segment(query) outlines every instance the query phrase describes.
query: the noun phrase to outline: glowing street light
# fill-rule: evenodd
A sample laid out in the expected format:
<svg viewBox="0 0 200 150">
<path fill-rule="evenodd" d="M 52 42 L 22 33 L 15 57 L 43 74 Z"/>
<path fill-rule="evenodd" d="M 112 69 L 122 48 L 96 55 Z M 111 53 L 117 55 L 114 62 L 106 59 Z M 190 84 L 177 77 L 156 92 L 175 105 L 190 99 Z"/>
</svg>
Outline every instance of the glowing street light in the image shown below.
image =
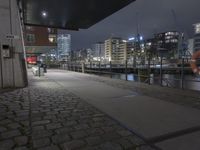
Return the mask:
<svg viewBox="0 0 200 150">
<path fill-rule="evenodd" d="M 47 12 L 46 11 L 42 11 L 42 17 L 46 18 L 47 16 Z"/>
</svg>

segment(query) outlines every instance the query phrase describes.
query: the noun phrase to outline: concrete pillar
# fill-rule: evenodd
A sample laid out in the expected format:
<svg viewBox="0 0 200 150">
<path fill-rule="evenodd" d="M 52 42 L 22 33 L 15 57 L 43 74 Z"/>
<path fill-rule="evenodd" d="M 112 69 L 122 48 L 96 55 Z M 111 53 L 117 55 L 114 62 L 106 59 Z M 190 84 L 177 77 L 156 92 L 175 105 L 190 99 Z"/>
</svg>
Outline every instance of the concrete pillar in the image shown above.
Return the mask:
<svg viewBox="0 0 200 150">
<path fill-rule="evenodd" d="M 8 88 L 23 87 L 26 85 L 27 81 L 26 69 L 25 60 L 25 52 L 23 38 L 22 29 L 19 12 L 16 0 L 0 0 L 0 88 Z M 10 56 L 8 55 L 7 54 L 8 58 L 4 57 L 5 56 L 5 52 L 10 52 Z"/>
</svg>

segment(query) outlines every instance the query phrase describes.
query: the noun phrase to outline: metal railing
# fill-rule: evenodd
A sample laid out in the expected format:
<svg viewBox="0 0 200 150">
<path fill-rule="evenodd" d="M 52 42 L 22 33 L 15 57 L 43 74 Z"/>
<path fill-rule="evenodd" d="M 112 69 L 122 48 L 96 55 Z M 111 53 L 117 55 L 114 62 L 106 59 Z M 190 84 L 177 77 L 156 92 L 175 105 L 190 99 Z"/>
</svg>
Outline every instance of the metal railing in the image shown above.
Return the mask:
<svg viewBox="0 0 200 150">
<path fill-rule="evenodd" d="M 150 85 L 154 84 L 159 85 L 165 87 L 176 88 L 187 89 L 187 87 L 185 87 L 185 83 L 188 82 L 192 82 L 199 83 L 200 81 L 200 80 L 186 79 L 184 77 L 184 72 L 183 67 L 179 67 L 174 67 L 174 69 L 178 69 L 180 72 L 180 78 L 167 78 L 163 77 L 163 70 L 166 69 L 161 67 L 159 68 L 155 68 L 159 70 L 159 74 L 155 74 L 152 78 L 151 69 L 156 66 L 155 64 L 141 65 L 139 65 L 134 68 L 134 66 L 126 62 L 125 64 L 113 64 L 110 62 L 109 64 L 93 63 L 85 63 L 87 64 L 81 63 L 83 64 L 78 63 L 74 63 L 70 62 L 70 63 L 63 64 L 61 65 L 61 69 L 79 72 L 89 73 L 91 74 L 95 74 L 99 75 L 108 76 L 112 78 L 116 75 L 124 75 L 125 78 L 122 79 L 128 81 L 128 77 L 131 73 L 135 78 L 135 79 L 130 81 L 141 82 L 146 83 Z M 146 69 L 147 74 L 141 74 L 139 73 L 140 69 Z M 137 73 L 135 74 L 132 72 L 128 72 L 128 69 L 137 69 Z M 114 72 L 114 69 L 124 69 L 124 72 Z M 174 82 L 179 82 L 177 83 L 181 86 L 177 86 Z M 189 67 L 184 67 L 185 68 L 189 69 Z"/>
</svg>

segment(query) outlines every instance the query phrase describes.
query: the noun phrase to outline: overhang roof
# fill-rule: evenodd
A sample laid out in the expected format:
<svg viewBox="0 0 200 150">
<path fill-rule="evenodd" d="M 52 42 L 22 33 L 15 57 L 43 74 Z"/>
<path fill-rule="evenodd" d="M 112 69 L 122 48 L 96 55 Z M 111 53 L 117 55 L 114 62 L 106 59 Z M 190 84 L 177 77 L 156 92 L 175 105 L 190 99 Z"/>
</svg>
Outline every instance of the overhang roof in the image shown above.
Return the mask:
<svg viewBox="0 0 200 150">
<path fill-rule="evenodd" d="M 26 25 L 36 25 L 52 27 L 59 28 L 76 30 L 81 29 L 86 29 L 93 25 L 126 6 L 136 0 L 20 0 L 22 1 L 24 22 Z M 42 16 L 42 12 L 44 12 L 48 15 L 46 17 Z"/>
</svg>

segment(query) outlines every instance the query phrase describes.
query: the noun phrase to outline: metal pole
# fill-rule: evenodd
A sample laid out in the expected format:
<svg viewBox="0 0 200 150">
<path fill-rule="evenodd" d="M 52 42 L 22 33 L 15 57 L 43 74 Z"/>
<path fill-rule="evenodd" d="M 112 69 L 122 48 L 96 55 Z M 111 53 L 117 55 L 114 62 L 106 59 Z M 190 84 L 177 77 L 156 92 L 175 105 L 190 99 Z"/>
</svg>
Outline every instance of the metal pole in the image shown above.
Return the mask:
<svg viewBox="0 0 200 150">
<path fill-rule="evenodd" d="M 125 70 L 126 82 L 128 80 L 127 67 L 127 59 L 125 62 Z"/>
<path fill-rule="evenodd" d="M 150 82 L 151 78 L 150 75 L 151 71 L 150 64 L 150 55 L 149 53 L 148 62 L 148 79 L 149 77 L 148 82 L 149 86 L 151 83 Z"/>
<path fill-rule="evenodd" d="M 185 60 L 184 62 L 184 57 L 182 57 L 182 61 L 181 74 L 181 89 L 184 89 L 184 66 Z"/>
<path fill-rule="evenodd" d="M 161 53 L 161 55 L 160 68 L 160 84 L 162 87 L 163 83 L 162 85 L 163 81 L 162 83 L 163 76 L 162 73 L 162 69 L 163 57 Z"/>
<path fill-rule="evenodd" d="M 109 64 L 110 62 L 110 76 L 112 79 L 112 62 L 110 60 Z"/>
<path fill-rule="evenodd" d="M 40 76 L 40 66 L 37 68 L 39 68 L 38 72 L 39 74 L 39 78 Z"/>
<path fill-rule="evenodd" d="M 101 62 L 99 60 L 99 73 L 101 70 Z"/>
</svg>

